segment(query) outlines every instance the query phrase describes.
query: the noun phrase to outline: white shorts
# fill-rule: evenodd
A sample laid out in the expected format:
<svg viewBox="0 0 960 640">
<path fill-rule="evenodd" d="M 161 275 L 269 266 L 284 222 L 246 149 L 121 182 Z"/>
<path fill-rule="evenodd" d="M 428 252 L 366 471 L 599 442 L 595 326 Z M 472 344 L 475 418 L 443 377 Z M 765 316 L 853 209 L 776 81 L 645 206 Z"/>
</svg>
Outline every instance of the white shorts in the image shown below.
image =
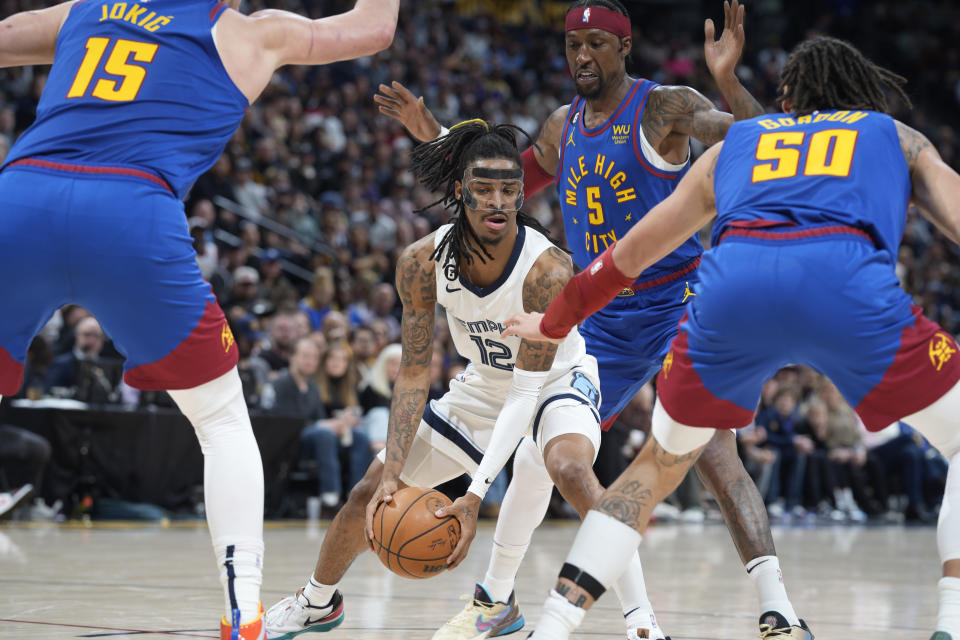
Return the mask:
<svg viewBox="0 0 960 640">
<path fill-rule="evenodd" d="M 428 403 L 400 478 L 408 486 L 433 487 L 464 474 L 473 476 L 482 458 L 484 449 L 490 441 L 496 421 L 509 388 L 510 377 L 496 381 L 485 379 L 469 368 L 450 384 L 450 390 L 439 399 Z M 587 355 L 578 365 L 548 380 L 541 392 L 541 398 L 526 433 L 535 443 L 542 455 L 546 443 L 559 436 L 569 434 L 582 434 L 593 443 L 595 459 L 599 448 L 601 432 L 599 415 L 600 397 L 596 360 Z M 384 450 L 378 456 L 382 463 L 385 459 Z"/>
</svg>

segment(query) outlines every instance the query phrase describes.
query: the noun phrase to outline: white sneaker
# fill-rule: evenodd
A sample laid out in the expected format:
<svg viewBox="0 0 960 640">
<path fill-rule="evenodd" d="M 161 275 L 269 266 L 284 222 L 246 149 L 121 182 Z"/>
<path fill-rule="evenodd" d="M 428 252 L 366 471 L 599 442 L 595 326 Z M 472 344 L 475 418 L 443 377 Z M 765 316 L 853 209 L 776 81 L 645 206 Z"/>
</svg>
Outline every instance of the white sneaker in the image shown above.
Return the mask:
<svg viewBox="0 0 960 640">
<path fill-rule="evenodd" d="M 432 640 L 483 640 L 513 633 L 520 630 L 524 625 L 524 618 L 519 609 L 514 592 L 509 595 L 508 602 L 493 602 L 482 585 L 476 584 L 474 596 L 463 595 L 460 599 L 469 601 L 464 609 L 446 623 L 432 636 Z"/>
<path fill-rule="evenodd" d="M 342 594 L 337 589 L 329 603 L 323 606 L 315 606 L 301 593 L 285 598 L 271 607 L 265 614 L 266 636 L 269 640 L 286 640 L 306 632 L 327 632 L 341 624 L 344 618 L 344 610 Z"/>
<path fill-rule="evenodd" d="M 12 492 L 4 492 L 0 493 L 0 518 L 7 516 L 17 505 L 27 499 L 33 491 L 33 484 L 26 484 Z"/>
</svg>

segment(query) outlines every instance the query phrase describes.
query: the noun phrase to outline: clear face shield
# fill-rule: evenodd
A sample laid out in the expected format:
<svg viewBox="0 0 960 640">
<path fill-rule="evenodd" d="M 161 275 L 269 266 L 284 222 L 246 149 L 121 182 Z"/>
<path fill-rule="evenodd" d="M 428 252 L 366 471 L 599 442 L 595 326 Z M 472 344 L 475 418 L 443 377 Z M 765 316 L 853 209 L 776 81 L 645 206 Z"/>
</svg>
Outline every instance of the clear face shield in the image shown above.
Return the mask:
<svg viewBox="0 0 960 640">
<path fill-rule="evenodd" d="M 503 169 L 494 169 L 478 167 L 472 167 L 465 170 L 462 185 L 462 196 L 464 204 L 468 208 L 487 213 L 500 211 L 506 212 L 519 210 L 523 202 L 523 172 L 521 168 Z"/>
</svg>

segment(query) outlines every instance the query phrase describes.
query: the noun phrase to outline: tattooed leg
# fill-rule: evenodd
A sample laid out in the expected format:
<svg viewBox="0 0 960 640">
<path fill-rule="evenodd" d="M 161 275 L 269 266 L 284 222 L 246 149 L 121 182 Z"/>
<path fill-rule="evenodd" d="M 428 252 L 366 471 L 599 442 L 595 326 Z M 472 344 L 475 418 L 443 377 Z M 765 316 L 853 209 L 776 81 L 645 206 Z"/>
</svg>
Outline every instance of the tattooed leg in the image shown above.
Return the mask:
<svg viewBox="0 0 960 640">
<path fill-rule="evenodd" d="M 383 464 L 375 457 L 364 477 L 351 491 L 347 501 L 334 518 L 324 537 L 313 576 L 315 581 L 321 584 L 334 585 L 341 580 L 356 557 L 369 548 L 363 531 L 365 522 L 365 510 L 382 477 Z M 406 486 L 401 483 L 398 487 Z"/>
<path fill-rule="evenodd" d="M 593 510 L 626 525 L 640 534 L 644 531 L 652 514 L 653 508 L 677 487 L 703 449 L 703 446 L 690 452 L 678 455 L 665 451 L 655 437 L 651 437 L 635 460 L 605 492 Z M 591 576 L 587 579 L 561 576 L 555 587 L 556 592 L 580 609 L 589 609 L 599 595 L 590 580 L 608 584 L 618 576 L 614 575 L 611 580 L 606 576 Z M 580 540 L 579 536 L 570 555 L 571 559 L 575 554 Z M 623 558 L 622 566 L 626 566 L 629 556 Z M 587 572 L 591 568 L 577 567 L 580 571 Z M 635 551 L 628 546 L 621 551 Z"/>
<path fill-rule="evenodd" d="M 753 480 L 748 475 L 737 453 L 735 434 L 731 431 L 719 431 L 707 446 L 694 467 L 704 485 L 717 500 L 727 527 L 742 561 L 745 564 L 758 557 L 776 555 L 765 506 Z"/>
</svg>

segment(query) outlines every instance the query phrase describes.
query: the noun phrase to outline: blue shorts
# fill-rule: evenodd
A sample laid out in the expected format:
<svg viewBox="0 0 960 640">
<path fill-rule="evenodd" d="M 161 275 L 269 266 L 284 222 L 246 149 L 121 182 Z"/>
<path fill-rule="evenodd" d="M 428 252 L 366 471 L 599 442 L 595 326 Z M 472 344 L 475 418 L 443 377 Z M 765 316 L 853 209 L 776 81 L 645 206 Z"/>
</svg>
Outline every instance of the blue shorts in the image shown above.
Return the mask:
<svg viewBox="0 0 960 640">
<path fill-rule="evenodd" d="M 587 318 L 580 328 L 588 352 L 597 359 L 602 400 L 600 411 L 603 431 L 607 431 L 640 388 L 655 376 L 660 368 L 687 304 L 696 294 L 698 258 L 672 274 L 640 285 L 631 294 L 618 296 L 600 311 Z"/>
<path fill-rule="evenodd" d="M 759 237 L 730 237 L 704 255 L 699 271 L 701 285 L 688 308 L 658 379 L 658 396 L 667 413 L 682 425 L 739 429 L 752 421 L 763 383 L 785 365 L 804 364 L 830 377 L 869 429 L 880 429 L 933 403 L 960 380 L 960 356 L 954 339 L 925 317 L 899 285 L 889 253 L 877 250 L 864 232 L 834 226 L 789 231 L 785 233 L 758 232 Z"/>
<path fill-rule="evenodd" d="M 125 358 L 125 381 L 132 386 L 149 390 L 186 389 L 205 383 L 229 371 L 237 363 L 238 351 L 223 314 L 200 272 L 182 205 L 157 176 L 132 168 L 80 166 L 33 160 L 9 166 L 0 175 L 0 274 L 0 300 L 4 301 L 5 313 L 0 314 L 0 395 L 13 395 L 22 383 L 23 364 L 30 341 L 58 308 L 71 302 L 82 306 L 94 314 Z"/>
</svg>

